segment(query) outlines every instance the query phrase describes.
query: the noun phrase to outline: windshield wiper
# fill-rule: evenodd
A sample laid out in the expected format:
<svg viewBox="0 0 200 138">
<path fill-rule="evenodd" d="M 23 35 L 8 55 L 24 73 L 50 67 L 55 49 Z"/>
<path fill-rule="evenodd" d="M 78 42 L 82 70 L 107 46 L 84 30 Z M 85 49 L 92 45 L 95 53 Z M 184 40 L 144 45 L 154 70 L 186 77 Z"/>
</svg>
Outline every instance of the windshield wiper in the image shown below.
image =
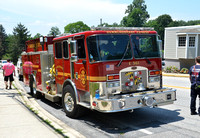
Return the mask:
<svg viewBox="0 0 200 138">
<path fill-rule="evenodd" d="M 117 65 L 117 67 L 119 67 L 124 59 L 127 53 L 130 41 L 128 41 L 128 43 L 126 47 L 125 51 L 120 61 Z"/>
<path fill-rule="evenodd" d="M 143 58 L 146 60 L 148 64 L 151 64 L 151 62 L 147 57 Z"/>
<path fill-rule="evenodd" d="M 134 51 L 136 50 L 137 54 L 138 57 L 141 58 L 141 56 L 142 58 L 141 53 L 135 42 L 136 41 L 133 41 L 134 45 Z M 135 53 L 135 51 L 134 54 L 136 57 Z"/>
</svg>

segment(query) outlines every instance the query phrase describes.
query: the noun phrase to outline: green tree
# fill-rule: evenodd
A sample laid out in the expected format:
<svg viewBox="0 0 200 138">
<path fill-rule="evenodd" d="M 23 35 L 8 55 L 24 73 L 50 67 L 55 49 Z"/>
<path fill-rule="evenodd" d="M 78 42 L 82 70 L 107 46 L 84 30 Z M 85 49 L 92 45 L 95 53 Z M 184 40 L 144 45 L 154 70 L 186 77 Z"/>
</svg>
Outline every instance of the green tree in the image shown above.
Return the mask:
<svg viewBox="0 0 200 138">
<path fill-rule="evenodd" d="M 25 42 L 30 39 L 31 34 L 30 36 L 29 32 L 30 33 L 26 27 L 20 23 L 13 29 L 13 33 L 14 37 L 10 40 L 9 44 L 10 42 L 10 49 L 11 47 L 10 55 L 13 62 L 16 63 L 20 54 L 21 54 L 25 47 Z"/>
<path fill-rule="evenodd" d="M 64 27 L 64 32 L 67 33 L 76 33 L 85 31 L 89 31 L 90 29 L 90 27 L 85 24 L 81 21 L 77 21 L 79 22 L 71 23 L 69 24 Z"/>
<path fill-rule="evenodd" d="M 184 20 L 180 20 L 178 21 L 174 21 L 172 22 L 167 26 L 172 27 L 185 26 L 187 26 L 187 22 L 183 21 Z"/>
<path fill-rule="evenodd" d="M 6 42 L 7 35 L 3 26 L 0 24 L 0 59 L 2 59 L 2 57 L 5 53 L 6 55 L 6 51 L 7 47 L 6 49 L 7 45 L 7 40 Z"/>
<path fill-rule="evenodd" d="M 156 28 L 157 24 L 157 21 L 155 20 L 150 20 L 144 24 L 144 27 L 151 27 Z"/>
<path fill-rule="evenodd" d="M 11 56 L 12 50 L 13 52 L 13 47 L 17 47 L 16 40 L 15 36 L 10 34 L 9 34 L 6 39 L 7 43 L 7 47 L 6 52 L 3 56 L 3 59 L 9 59 L 13 60 Z"/>
<path fill-rule="evenodd" d="M 187 22 L 187 25 L 200 25 L 200 20 L 191 20 Z"/>
<path fill-rule="evenodd" d="M 196 25 L 200 25 L 200 20 L 192 20 L 186 21 L 188 22 L 181 20 L 177 20 L 179 21 L 174 21 L 169 24 L 168 26 L 171 27 L 186 26 Z"/>
<path fill-rule="evenodd" d="M 147 7 L 144 0 L 134 0 L 133 3 L 128 6 L 125 12 L 125 14 L 129 14 L 127 16 L 123 17 L 122 21 L 121 22 L 122 25 L 126 27 L 142 27 L 150 16 L 147 11 L 146 12 Z"/>
<path fill-rule="evenodd" d="M 38 37 L 43 36 L 39 33 L 37 33 L 33 38 L 33 39 L 40 38 Z"/>
<path fill-rule="evenodd" d="M 54 28 L 53 26 L 49 32 L 48 36 L 56 36 L 61 34 L 61 33 L 58 27 L 54 26 Z"/>
<path fill-rule="evenodd" d="M 173 27 L 169 25 L 174 25 L 178 23 L 173 22 L 173 21 L 170 15 L 164 14 L 165 15 L 161 15 L 154 20 L 150 20 L 143 26 L 148 27 L 153 27 L 157 32 L 159 34 L 161 38 L 161 40 L 164 40 L 164 32 L 166 27 Z"/>
<path fill-rule="evenodd" d="M 164 35 L 165 27 L 167 27 L 171 24 L 170 23 L 174 22 L 173 21 L 170 15 L 164 14 L 165 15 L 161 15 L 157 18 L 156 19 L 157 25 L 153 28 L 158 32 L 159 36 L 160 34 L 161 40 L 164 40 Z"/>
</svg>

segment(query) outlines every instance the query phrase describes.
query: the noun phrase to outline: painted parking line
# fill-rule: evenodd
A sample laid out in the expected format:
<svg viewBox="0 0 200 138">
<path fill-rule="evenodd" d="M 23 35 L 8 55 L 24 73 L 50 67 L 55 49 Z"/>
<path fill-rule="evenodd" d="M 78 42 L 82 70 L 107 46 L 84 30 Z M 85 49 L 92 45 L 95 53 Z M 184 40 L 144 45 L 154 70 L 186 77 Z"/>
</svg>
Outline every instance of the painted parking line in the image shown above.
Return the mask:
<svg viewBox="0 0 200 138">
<path fill-rule="evenodd" d="M 140 132 L 150 135 L 154 133 L 145 129 L 139 129 Z"/>
<path fill-rule="evenodd" d="M 162 86 L 167 87 L 175 88 L 186 89 L 191 89 L 189 87 L 185 87 L 177 86 L 165 85 Z"/>
</svg>

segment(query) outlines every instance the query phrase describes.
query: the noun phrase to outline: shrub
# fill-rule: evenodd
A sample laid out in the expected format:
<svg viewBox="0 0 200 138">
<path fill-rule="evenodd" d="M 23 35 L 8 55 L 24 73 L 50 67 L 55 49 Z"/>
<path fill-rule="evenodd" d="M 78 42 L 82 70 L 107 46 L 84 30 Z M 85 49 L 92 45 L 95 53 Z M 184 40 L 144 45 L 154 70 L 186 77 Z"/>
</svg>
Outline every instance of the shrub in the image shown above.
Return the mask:
<svg viewBox="0 0 200 138">
<path fill-rule="evenodd" d="M 188 74 L 189 70 L 186 68 L 182 68 L 180 72 L 181 73 Z"/>
<path fill-rule="evenodd" d="M 177 67 L 173 66 L 172 69 L 172 71 L 170 72 L 175 73 L 179 73 L 180 71 Z"/>
<path fill-rule="evenodd" d="M 170 67 L 166 67 L 164 70 L 164 72 L 169 73 L 171 73 L 171 67 L 173 66 L 168 66 Z"/>
<path fill-rule="evenodd" d="M 173 66 L 168 66 L 170 67 L 166 67 L 164 70 L 164 72 L 169 73 L 179 73 L 188 74 L 189 70 L 186 68 L 182 68 L 180 71 L 177 67 Z"/>
<path fill-rule="evenodd" d="M 164 72 L 169 73 L 177 73 L 181 71 L 176 67 L 174 66 L 170 66 L 165 68 Z"/>
</svg>

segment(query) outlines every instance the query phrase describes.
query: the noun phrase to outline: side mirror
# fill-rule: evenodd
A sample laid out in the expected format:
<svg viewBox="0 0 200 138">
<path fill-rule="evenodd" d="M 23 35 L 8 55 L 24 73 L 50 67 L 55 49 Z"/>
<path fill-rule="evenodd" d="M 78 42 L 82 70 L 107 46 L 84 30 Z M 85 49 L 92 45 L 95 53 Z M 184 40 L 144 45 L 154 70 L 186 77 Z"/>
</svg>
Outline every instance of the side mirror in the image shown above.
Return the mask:
<svg viewBox="0 0 200 138">
<path fill-rule="evenodd" d="M 70 42 L 70 47 L 71 55 L 77 55 L 77 46 L 76 45 L 77 41 L 75 40 L 74 40 Z"/>
<path fill-rule="evenodd" d="M 160 54 L 161 58 L 163 55 L 162 49 L 163 51 L 162 46 L 162 40 L 157 40 L 157 41 L 160 51 L 161 56 Z"/>
<path fill-rule="evenodd" d="M 159 46 L 160 50 L 162 50 L 162 40 L 159 40 L 157 41 Z"/>
<path fill-rule="evenodd" d="M 78 57 L 76 56 L 71 56 L 71 62 L 77 62 L 78 61 Z"/>
</svg>

